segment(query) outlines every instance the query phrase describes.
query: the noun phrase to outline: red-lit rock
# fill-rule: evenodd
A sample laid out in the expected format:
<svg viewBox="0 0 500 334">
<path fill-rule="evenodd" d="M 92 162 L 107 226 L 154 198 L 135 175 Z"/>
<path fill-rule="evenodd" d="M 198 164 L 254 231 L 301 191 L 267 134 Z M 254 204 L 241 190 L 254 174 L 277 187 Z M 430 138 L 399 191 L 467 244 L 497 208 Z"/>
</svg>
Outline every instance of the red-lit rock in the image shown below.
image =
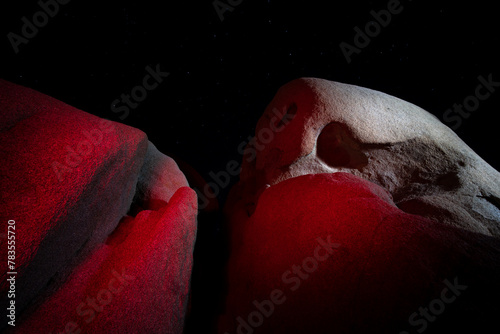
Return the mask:
<svg viewBox="0 0 500 334">
<path fill-rule="evenodd" d="M 231 258 L 228 265 L 228 289 L 225 314 L 220 318 L 219 333 L 397 333 L 407 330 L 411 333 L 429 327 L 428 333 L 442 333 L 452 329 L 478 329 L 491 324 L 499 307 L 494 300 L 500 296 L 497 282 L 500 277 L 500 240 L 458 229 L 425 218 L 401 212 L 379 186 L 347 173 L 326 174 L 306 175 L 288 179 L 265 190 L 262 194 L 253 215 L 248 220 L 231 220 Z M 417 315 L 410 323 L 408 319 L 412 314 L 440 297 L 447 284 L 458 284 L 458 296 L 445 292 L 446 300 L 455 299 L 453 303 L 445 303 L 446 313 L 436 315 L 440 322 L 423 321 L 421 315 Z M 485 324 L 476 324 L 482 318 Z"/>
<path fill-rule="evenodd" d="M 196 194 L 187 187 L 187 182 L 174 161 L 158 152 L 143 132 L 121 124 L 104 120 L 74 108 L 40 93 L 0 80 L 0 150 L 2 157 L 0 168 L 0 194 L 2 231 L 7 231 L 6 225 L 8 220 L 16 221 L 16 307 L 18 319 L 16 329 L 28 333 L 48 331 L 61 332 L 74 320 L 83 333 L 136 332 L 140 331 L 181 333 L 185 315 L 196 227 Z M 122 272 L 136 278 L 132 281 L 125 280 L 126 286 L 101 312 L 95 311 L 95 319 L 87 322 L 90 316 L 88 309 L 78 311 L 78 306 L 88 298 L 96 297 L 102 289 L 107 289 L 109 283 Z M 2 305 L 6 305 L 6 269 L 3 264 L 1 280 Z M 135 219 L 126 218 L 124 223 L 118 224 L 128 213 L 135 196 L 135 211 L 140 211 Z M 0 256 L 7 258 L 7 247 L 1 247 Z M 113 232 L 113 242 L 107 239 Z"/>
<path fill-rule="evenodd" d="M 435 117 L 412 104 L 373 90 L 317 79 L 298 79 L 281 88 L 257 124 L 254 140 L 247 147 L 239 183 L 232 189 L 225 207 L 230 232 L 231 254 L 228 266 L 228 287 L 225 312 L 220 318 L 219 333 L 415 333 L 441 333 L 465 330 L 483 332 L 495 322 L 498 305 L 493 301 L 500 297 L 500 290 L 496 282 L 500 276 L 500 174 L 485 162 Z M 339 245 L 325 261 L 313 261 L 315 250 L 329 237 Z M 441 306 L 440 299 L 452 300 L 447 284 L 458 285 L 457 295 L 453 303 L 442 302 L 446 310 L 425 318 L 425 308 Z M 270 303 L 261 301 L 274 299 L 272 313 Z M 458 288 L 467 285 L 466 292 Z"/>
<path fill-rule="evenodd" d="M 16 333 L 50 332 L 59 333 L 72 326 L 85 333 L 182 333 L 188 303 L 190 274 L 192 265 L 192 251 L 196 228 L 196 196 L 190 188 L 182 187 L 174 194 L 169 203 L 157 211 L 143 210 L 135 218 L 129 217 L 125 218 L 114 233 L 76 268 L 72 272 L 63 285 L 55 292 L 43 299 L 43 303 L 35 308 L 32 315 L 28 313 Z"/>
</svg>

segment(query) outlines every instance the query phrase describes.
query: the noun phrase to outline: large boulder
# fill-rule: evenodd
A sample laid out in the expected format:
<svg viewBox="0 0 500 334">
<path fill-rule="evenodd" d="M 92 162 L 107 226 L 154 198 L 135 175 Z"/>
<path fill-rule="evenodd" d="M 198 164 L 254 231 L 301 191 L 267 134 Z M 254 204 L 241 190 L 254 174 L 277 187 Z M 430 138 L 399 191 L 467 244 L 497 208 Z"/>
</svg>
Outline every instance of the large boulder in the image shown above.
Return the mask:
<svg viewBox="0 0 500 334">
<path fill-rule="evenodd" d="M 241 181 L 233 192 L 233 198 L 245 197 L 244 201 L 250 211 L 261 191 L 268 186 L 296 176 L 314 173 L 348 172 L 375 183 L 389 191 L 398 207 L 404 211 L 424 216 L 439 222 L 492 236 L 500 236 L 500 174 L 476 154 L 451 130 L 431 114 L 412 104 L 386 94 L 365 88 L 314 78 L 296 79 L 282 87 L 268 106 L 257 124 L 255 139 L 247 146 L 242 165 Z"/>
<path fill-rule="evenodd" d="M 1 275 L 2 306 L 16 300 L 16 332 L 94 332 L 141 332 L 144 328 L 151 332 L 181 333 L 187 305 L 196 228 L 196 196 L 173 160 L 160 153 L 141 131 L 124 125 L 98 118 L 38 92 L 4 81 L 0 81 L 0 150 L 2 157 L 0 168 L 0 217 L 3 231 L 7 231 L 7 223 L 15 221 L 15 266 L 16 290 L 15 299 L 7 297 L 8 284 L 5 269 Z M 1 258 L 7 259 L 7 246 L 0 249 Z M 8 325 L 2 321 L 2 330 Z"/>
<path fill-rule="evenodd" d="M 484 332 L 494 324 L 499 307 L 494 301 L 500 296 L 500 289 L 496 283 L 500 277 L 500 174 L 479 157 L 449 129 L 424 110 L 402 100 L 369 89 L 317 79 L 298 79 L 281 88 L 258 122 L 254 138 L 246 147 L 239 183 L 232 189 L 225 208 L 231 245 L 225 313 L 219 319 L 219 333 L 422 333 L 440 333 L 466 330 Z"/>
</svg>

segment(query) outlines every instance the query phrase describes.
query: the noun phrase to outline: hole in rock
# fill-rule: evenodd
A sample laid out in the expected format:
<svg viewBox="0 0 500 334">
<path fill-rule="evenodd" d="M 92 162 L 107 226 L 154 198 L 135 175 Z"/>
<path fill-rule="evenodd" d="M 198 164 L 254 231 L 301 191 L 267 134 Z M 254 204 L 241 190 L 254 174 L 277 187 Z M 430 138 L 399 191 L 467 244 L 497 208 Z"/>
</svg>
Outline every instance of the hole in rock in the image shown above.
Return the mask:
<svg viewBox="0 0 500 334">
<path fill-rule="evenodd" d="M 361 169 L 362 167 L 366 166 L 368 162 L 368 157 L 360 150 L 360 145 L 345 128 L 342 124 L 334 122 L 329 124 L 323 128 L 317 140 L 316 150 L 318 158 L 331 167 L 341 167 Z"/>
<path fill-rule="evenodd" d="M 457 189 L 461 186 L 461 182 L 459 177 L 456 171 L 452 171 L 442 175 L 436 180 L 438 185 L 439 185 L 444 189 L 449 191 Z"/>
</svg>

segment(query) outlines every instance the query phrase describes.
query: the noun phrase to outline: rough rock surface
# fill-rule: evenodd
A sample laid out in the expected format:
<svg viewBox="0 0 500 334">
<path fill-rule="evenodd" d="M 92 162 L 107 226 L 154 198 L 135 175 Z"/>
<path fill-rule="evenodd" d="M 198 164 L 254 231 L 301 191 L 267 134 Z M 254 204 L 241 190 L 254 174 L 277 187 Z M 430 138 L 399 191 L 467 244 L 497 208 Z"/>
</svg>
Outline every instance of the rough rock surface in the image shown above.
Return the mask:
<svg viewBox="0 0 500 334">
<path fill-rule="evenodd" d="M 295 80 L 281 88 L 257 124 L 255 138 L 247 147 L 239 183 L 232 190 L 225 208 L 229 223 L 231 252 L 228 268 L 228 287 L 225 312 L 219 320 L 219 333 L 393 333 L 486 331 L 494 322 L 500 290 L 496 282 L 500 277 L 500 174 L 479 157 L 449 129 L 424 110 L 402 100 L 364 88 L 311 78 Z M 328 256 L 318 248 L 329 238 L 338 246 Z"/>
<path fill-rule="evenodd" d="M 233 193 L 233 200 L 245 197 L 239 204 L 246 205 L 250 212 L 257 201 L 258 194 L 266 187 L 296 176 L 314 173 L 348 172 L 375 183 L 389 191 L 398 207 L 406 212 L 418 214 L 443 223 L 492 236 L 500 236 L 500 174 L 476 154 L 451 130 L 431 114 L 412 104 L 386 94 L 365 88 L 314 78 L 296 79 L 282 87 L 268 106 L 256 127 L 256 140 L 247 147 L 248 156 L 243 159 L 241 181 Z M 282 114 L 287 124 L 275 124 L 277 111 Z M 263 134 L 272 130 L 271 141 Z M 293 113 L 293 120 L 289 116 L 285 113 Z"/>
<path fill-rule="evenodd" d="M 7 220 L 16 220 L 16 307 L 18 318 L 17 329 L 25 333 L 41 330 L 61 332 L 75 323 L 83 332 L 138 332 L 146 327 L 152 332 L 181 333 L 187 302 L 192 254 L 196 231 L 196 196 L 173 161 L 156 150 L 143 132 L 124 125 L 104 120 L 74 108 L 38 92 L 0 80 L 0 150 L 2 157 L 0 168 L 0 215 L 2 230 L 7 231 Z M 87 297 L 101 298 L 92 318 L 88 306 L 78 307 Z M 7 304 L 6 267 L 4 263 L 1 276 L 2 306 Z M 135 219 L 127 216 L 134 198 L 139 209 Z M 109 295 L 106 291 L 119 290 L 118 281 L 128 286 L 118 293 Z M 0 249 L 1 258 L 7 258 L 7 246 Z M 122 273 L 135 278 L 130 282 L 123 279 Z"/>
<path fill-rule="evenodd" d="M 161 207 L 173 196 L 177 189 L 188 185 L 185 175 L 179 169 L 175 161 L 171 158 L 163 154 L 150 142 L 149 143 L 145 159 L 140 172 L 138 181 L 135 202 L 139 203 L 150 208 Z"/>
</svg>

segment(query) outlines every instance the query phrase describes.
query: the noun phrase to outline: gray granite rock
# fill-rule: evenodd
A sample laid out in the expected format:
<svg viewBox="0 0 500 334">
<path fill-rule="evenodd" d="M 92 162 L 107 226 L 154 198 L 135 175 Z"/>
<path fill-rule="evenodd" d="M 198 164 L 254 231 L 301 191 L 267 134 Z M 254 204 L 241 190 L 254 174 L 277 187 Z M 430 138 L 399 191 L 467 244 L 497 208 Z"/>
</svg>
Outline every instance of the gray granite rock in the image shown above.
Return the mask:
<svg viewBox="0 0 500 334">
<path fill-rule="evenodd" d="M 258 122 L 254 139 L 246 146 L 239 183 L 232 188 L 225 207 L 228 223 L 231 254 L 227 266 L 228 287 L 224 310 L 219 318 L 218 333 L 298 333 L 421 333 L 484 332 L 497 327 L 500 269 L 500 175 L 436 118 L 415 105 L 373 90 L 319 79 L 307 78 L 290 82 L 280 89 Z"/>
<path fill-rule="evenodd" d="M 243 159 L 241 181 L 233 192 L 233 198 L 246 197 L 241 204 L 251 213 L 261 191 L 269 186 L 290 178 L 306 174 L 348 172 L 377 184 L 389 191 L 398 207 L 406 212 L 416 214 L 457 227 L 491 236 L 500 236 L 500 173 L 484 161 L 451 130 L 432 115 L 419 107 L 395 97 L 370 89 L 314 78 L 301 78 L 288 83 L 280 89 L 259 120 L 256 129 L 256 139 L 247 146 L 247 156 Z M 284 122 L 279 126 L 275 114 L 283 115 Z M 269 143 L 264 135 L 273 132 Z"/>
</svg>

